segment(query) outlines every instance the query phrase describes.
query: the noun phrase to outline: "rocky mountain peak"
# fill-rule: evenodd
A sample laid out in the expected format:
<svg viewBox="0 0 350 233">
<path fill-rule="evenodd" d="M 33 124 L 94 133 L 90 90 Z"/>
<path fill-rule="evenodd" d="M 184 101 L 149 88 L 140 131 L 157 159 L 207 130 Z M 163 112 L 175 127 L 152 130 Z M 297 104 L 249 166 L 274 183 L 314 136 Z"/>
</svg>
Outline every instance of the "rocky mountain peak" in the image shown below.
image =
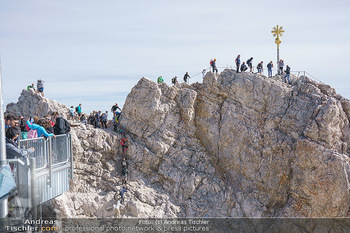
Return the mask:
<svg viewBox="0 0 350 233">
<path fill-rule="evenodd" d="M 349 158 L 350 134 L 349 130 L 350 102 L 338 94 L 328 85 L 316 82 L 304 76 L 293 79 L 292 86 L 283 82 L 281 76 L 266 77 L 248 73 L 240 73 L 227 69 L 217 76 L 208 72 L 201 83 L 182 83 L 171 86 L 156 83 L 147 78 L 141 78 L 128 95 L 124 105 L 120 123 L 125 126 L 129 140 L 130 179 L 126 196 L 127 201 L 121 212 L 121 216 L 148 217 L 279 217 L 346 217 L 349 209 Z M 115 215 L 112 207 L 116 202 L 117 191 L 121 187 L 120 164 L 121 160 L 120 135 L 109 130 L 96 129 L 91 126 L 81 125 L 72 129 L 74 148 L 75 176 L 71 191 L 56 199 L 52 204 L 62 216 L 91 216 L 106 217 Z M 22 114 L 30 107 L 32 113 L 39 112 L 45 114 L 52 109 L 68 110 L 57 103 L 43 98 L 37 101 L 35 95 L 23 90 L 18 103 L 10 105 L 7 110 Z"/>
</svg>

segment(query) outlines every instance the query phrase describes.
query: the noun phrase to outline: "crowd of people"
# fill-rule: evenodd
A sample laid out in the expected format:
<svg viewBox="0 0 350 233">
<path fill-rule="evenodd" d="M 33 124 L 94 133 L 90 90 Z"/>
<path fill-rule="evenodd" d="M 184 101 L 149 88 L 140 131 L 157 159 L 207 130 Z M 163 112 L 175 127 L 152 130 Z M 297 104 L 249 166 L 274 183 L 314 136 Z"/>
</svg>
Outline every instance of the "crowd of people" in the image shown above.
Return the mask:
<svg viewBox="0 0 350 233">
<path fill-rule="evenodd" d="M 254 57 L 250 57 L 246 62 L 247 63 L 243 62 L 242 63 L 241 65 L 241 57 L 242 56 L 238 55 L 235 60 L 236 68 L 236 72 L 238 73 L 247 71 L 249 66 L 250 71 L 248 72 L 253 72 L 253 66 L 252 62 Z M 291 84 L 290 79 L 290 68 L 287 64 L 286 69 L 284 72 L 284 62 L 281 58 L 278 63 L 277 74 L 278 75 L 283 75 L 285 72 L 284 80 L 287 83 Z M 268 72 L 268 77 L 272 77 L 272 70 L 274 66 L 272 61 L 271 61 L 266 65 Z M 256 65 L 258 75 L 259 74 L 262 75 L 263 71 L 263 60 Z M 214 73 L 214 68 L 213 71 Z"/>
<path fill-rule="evenodd" d="M 253 73 L 254 68 L 253 63 L 253 57 L 251 57 L 245 62 L 241 62 L 241 57 L 242 56 L 238 55 L 235 60 L 236 69 L 236 73 L 247 72 L 249 67 L 249 72 Z M 277 65 L 277 75 L 285 75 L 283 78 L 285 82 L 291 84 L 290 79 L 290 68 L 287 64 L 285 71 L 284 68 L 284 62 L 281 58 Z M 218 69 L 216 63 L 216 58 L 210 60 L 210 69 L 213 73 L 217 75 L 218 73 Z M 262 61 L 256 65 L 257 72 L 256 73 L 260 75 L 262 75 L 264 70 L 264 62 Z M 272 77 L 272 71 L 274 67 L 273 63 L 271 60 L 267 65 L 268 77 Z M 183 78 L 184 83 L 189 83 L 190 76 L 187 71 Z M 174 85 L 178 83 L 177 76 L 175 76 L 171 79 L 171 83 Z M 160 75 L 157 80 L 157 83 L 164 83 L 164 78 Z M 203 69 L 202 73 L 203 77 L 203 79 L 206 73 L 206 69 Z"/>
<path fill-rule="evenodd" d="M 68 121 L 61 116 L 58 112 L 54 112 L 51 116 L 47 115 L 40 118 L 36 116 L 32 117 L 22 116 L 18 116 L 11 114 L 7 114 L 5 117 L 5 127 L 6 145 L 7 159 L 19 158 L 22 157 L 27 156 L 35 151 L 35 148 L 23 149 L 19 149 L 18 144 L 18 139 L 27 139 L 41 137 L 49 138 L 50 137 L 56 137 L 56 135 L 66 134 L 70 132 L 70 125 Z"/>
<path fill-rule="evenodd" d="M 55 111 L 53 114 L 44 116 L 40 118 L 36 116 L 32 117 L 28 116 L 18 116 L 11 114 L 6 114 L 5 119 L 5 127 L 7 159 L 12 159 L 24 157 L 28 157 L 35 152 L 35 148 L 31 147 L 26 149 L 20 149 L 17 142 L 21 139 L 28 139 L 42 137 L 49 138 L 58 135 L 65 134 L 70 132 L 70 123 Z M 119 128 L 114 125 L 114 130 L 117 131 L 123 136 L 120 143 L 122 149 L 121 164 L 122 187 L 119 193 L 122 205 L 124 202 L 124 195 L 127 191 L 126 186 L 128 181 L 129 171 L 129 164 L 126 152 L 128 148 L 128 138 L 126 135 L 126 131 L 125 127 L 119 124 L 119 118 L 121 113 L 121 109 L 117 103 L 112 106 L 111 110 L 113 114 L 113 121 L 118 124 Z M 89 118 L 83 118 L 86 116 L 82 111 L 82 104 L 80 104 L 75 108 L 71 105 L 70 114 L 71 119 L 77 119 L 84 123 L 93 125 L 97 128 L 107 128 L 108 111 L 101 114 L 101 111 L 95 111 L 90 114 Z"/>
<path fill-rule="evenodd" d="M 78 106 L 74 108 L 74 106 L 70 106 L 70 109 L 69 120 L 72 120 L 74 122 L 80 122 L 85 124 L 86 125 L 88 124 L 93 126 L 96 128 L 102 128 L 107 129 L 108 127 L 108 119 L 109 113 L 110 112 L 106 111 L 102 113 L 102 111 L 94 111 L 89 114 L 89 116 L 82 112 L 82 104 L 79 104 Z M 116 132 L 117 131 L 116 127 L 121 113 L 121 110 L 117 103 L 112 106 L 111 111 L 113 115 L 112 119 L 114 128 Z"/>
</svg>

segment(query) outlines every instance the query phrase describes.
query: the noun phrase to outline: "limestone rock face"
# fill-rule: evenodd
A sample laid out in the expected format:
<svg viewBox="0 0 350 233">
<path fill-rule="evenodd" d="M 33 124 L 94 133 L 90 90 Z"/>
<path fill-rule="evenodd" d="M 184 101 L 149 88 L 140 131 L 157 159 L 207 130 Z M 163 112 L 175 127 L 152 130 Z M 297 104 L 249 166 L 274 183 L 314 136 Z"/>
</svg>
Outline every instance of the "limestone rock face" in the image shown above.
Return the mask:
<svg viewBox="0 0 350 233">
<path fill-rule="evenodd" d="M 100 218 L 121 217 L 175 217 L 181 208 L 170 202 L 169 197 L 165 194 L 161 194 L 146 184 L 142 179 L 135 182 L 129 182 L 127 187 L 128 191 L 125 195 L 125 205 L 119 208 L 118 214 L 114 207 L 119 199 L 119 190 L 122 186 L 121 173 L 121 151 L 119 141 L 122 137 L 108 130 L 96 129 L 91 126 L 81 125 L 73 128 L 72 133 L 74 161 L 74 178 L 71 183 L 71 190 L 50 202 L 60 217 L 96 217 Z M 128 168 L 132 171 L 132 165 Z"/>
<path fill-rule="evenodd" d="M 350 101 L 337 94 L 334 89 L 303 76 L 292 80 L 293 85 L 283 83 L 281 75 L 269 78 L 248 73 L 240 73 L 227 69 L 217 76 L 207 72 L 202 83 L 169 85 L 156 83 L 143 77 L 132 90 L 125 101 L 120 122 L 124 125 L 129 139 L 128 150 L 130 176 L 125 204 L 117 212 L 113 206 L 117 205 L 118 191 L 121 186 L 121 159 L 120 134 L 83 125 L 72 127 L 72 135 L 74 151 L 74 177 L 70 191 L 52 201 L 52 205 L 59 217 L 266 217 L 341 217 L 348 216 L 349 207 L 350 139 L 349 121 L 350 113 Z M 51 111 L 68 112 L 66 107 L 24 90 L 17 104 L 8 105 L 7 111 L 27 115 L 44 115 Z"/>
<path fill-rule="evenodd" d="M 69 108 L 62 104 L 61 104 L 54 100 L 50 100 L 42 96 L 31 89 L 32 90 L 23 90 L 19 98 L 17 103 L 11 103 L 6 106 L 6 113 L 12 113 L 16 115 L 21 115 L 29 117 L 29 116 L 33 117 L 35 116 L 42 117 L 50 114 L 57 111 L 66 119 L 69 113 Z"/>
<path fill-rule="evenodd" d="M 334 217 L 347 215 L 350 203 L 349 194 L 349 101 L 336 94 L 334 90 L 328 85 L 317 83 L 304 76 L 293 80 L 293 86 L 284 83 L 278 75 L 272 78 L 245 73 L 237 73 L 232 70 L 226 70 L 218 76 L 209 73 L 205 76 L 202 84 L 196 83 L 191 85 L 181 84 L 170 87 L 164 84 L 159 85 L 145 78 L 141 79 L 128 96 L 123 111 L 121 122 L 130 134 L 130 154 L 135 170 L 139 172 L 138 176 L 147 178 L 154 184 L 159 184 L 176 204 L 182 207 L 180 216 L 245 216 L 249 217 L 272 216 Z"/>
</svg>

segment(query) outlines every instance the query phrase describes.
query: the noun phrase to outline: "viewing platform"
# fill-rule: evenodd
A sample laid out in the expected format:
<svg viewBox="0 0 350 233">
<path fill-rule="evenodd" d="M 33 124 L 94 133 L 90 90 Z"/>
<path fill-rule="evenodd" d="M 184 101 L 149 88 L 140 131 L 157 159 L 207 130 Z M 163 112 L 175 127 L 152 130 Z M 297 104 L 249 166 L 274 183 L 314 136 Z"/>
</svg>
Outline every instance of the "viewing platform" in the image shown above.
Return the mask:
<svg viewBox="0 0 350 233">
<path fill-rule="evenodd" d="M 30 157 L 13 159 L 9 160 L 8 161 L 14 174 L 16 184 L 19 198 L 24 209 L 30 209 L 37 206 L 58 196 L 69 190 L 69 182 L 73 177 L 73 163 L 72 142 L 70 134 L 66 134 L 62 135 L 59 135 L 45 139 L 44 137 L 30 139 L 20 140 L 18 146 L 22 149 L 34 147 L 35 151 Z"/>
</svg>

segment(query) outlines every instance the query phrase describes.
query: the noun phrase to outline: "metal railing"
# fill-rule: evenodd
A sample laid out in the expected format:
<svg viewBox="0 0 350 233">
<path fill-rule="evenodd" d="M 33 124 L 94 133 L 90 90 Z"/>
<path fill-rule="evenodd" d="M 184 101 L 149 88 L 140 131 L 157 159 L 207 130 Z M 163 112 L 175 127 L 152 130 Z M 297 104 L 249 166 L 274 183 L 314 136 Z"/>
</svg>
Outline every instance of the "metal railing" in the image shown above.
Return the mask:
<svg viewBox="0 0 350 233">
<path fill-rule="evenodd" d="M 34 147 L 35 151 L 29 158 L 25 157 L 8 160 L 8 161 L 12 168 L 15 178 L 19 194 L 18 195 L 21 200 L 23 207 L 30 208 L 47 201 L 60 195 L 69 190 L 69 179 L 73 179 L 73 160 L 71 136 L 69 133 L 64 135 L 57 135 L 56 138 L 52 137 L 47 139 L 43 138 L 37 138 L 21 140 L 19 142 L 19 147 L 23 149 Z"/>
<path fill-rule="evenodd" d="M 19 140 L 19 147 L 22 149 L 33 147 L 35 148 L 35 152 L 30 157 L 35 157 L 36 161 L 36 169 L 40 169 L 48 167 L 51 161 L 52 165 L 55 165 L 60 163 L 64 163 L 68 161 L 70 157 L 70 135 L 68 134 L 66 135 L 57 135 L 56 137 L 44 138 L 44 137 L 29 139 Z M 50 158 L 52 158 L 50 162 Z"/>
<path fill-rule="evenodd" d="M 203 75 L 203 70 L 205 71 L 204 74 L 204 75 L 208 72 L 212 72 L 212 67 L 208 67 L 210 68 L 203 69 L 202 71 L 195 74 L 191 76 L 191 77 L 189 80 L 190 83 L 198 82 L 202 82 L 204 76 Z M 306 76 L 320 83 L 324 83 L 309 73 L 305 71 L 291 71 L 291 75 L 293 75 L 297 78 L 301 77 L 302 76 Z M 220 71 L 217 72 L 220 73 L 225 69 L 231 69 L 236 70 L 236 66 L 229 65 L 227 64 L 226 66 L 218 67 L 216 68 Z M 268 77 L 268 70 L 266 66 L 262 68 L 262 75 Z M 278 75 L 278 69 L 273 68 L 272 71 L 272 76 Z M 252 72 L 256 74 L 258 73 L 256 66 L 253 66 L 252 68 Z M 249 66 L 246 72 L 245 70 L 246 73 L 249 73 L 250 70 Z M 285 75 L 285 72 L 282 74 L 280 75 Z"/>
</svg>

